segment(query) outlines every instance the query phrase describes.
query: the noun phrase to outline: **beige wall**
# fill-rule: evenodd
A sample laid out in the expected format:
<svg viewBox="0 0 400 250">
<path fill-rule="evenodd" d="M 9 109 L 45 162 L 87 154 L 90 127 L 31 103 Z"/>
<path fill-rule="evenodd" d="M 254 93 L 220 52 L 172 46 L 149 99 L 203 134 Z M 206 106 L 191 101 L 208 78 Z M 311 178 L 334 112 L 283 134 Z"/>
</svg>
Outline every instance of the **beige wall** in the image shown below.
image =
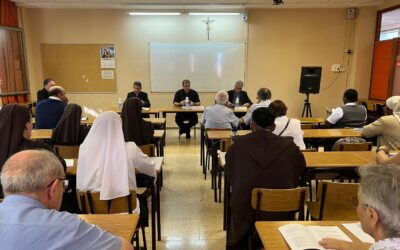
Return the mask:
<svg viewBox="0 0 400 250">
<path fill-rule="evenodd" d="M 384 0 L 384 4 L 379 6 L 378 9 L 380 10 L 392 7 L 398 5 L 400 5 L 400 0 Z"/>
<path fill-rule="evenodd" d="M 247 42 L 248 46 L 245 89 L 249 92 L 250 98 L 255 101 L 255 94 L 258 88 L 266 86 L 272 90 L 273 99 L 282 99 L 287 103 L 290 115 L 299 116 L 303 105 L 304 95 L 298 93 L 300 70 L 301 65 L 323 65 L 323 74 L 321 88 L 325 88 L 336 78 L 337 74 L 330 71 L 332 64 L 339 63 L 347 67 L 347 60 L 351 71 L 342 72 L 335 83 L 328 89 L 315 96 L 311 96 L 311 100 L 314 116 L 323 116 L 325 108 L 340 105 L 347 78 L 347 87 L 358 87 L 365 94 L 369 84 L 370 67 L 372 56 L 373 35 L 376 12 L 375 8 L 362 8 L 355 22 L 345 19 L 346 9 L 318 9 L 250 10 L 248 23 L 241 21 L 239 17 L 212 17 L 216 20 L 211 27 L 211 42 Z M 183 16 L 173 17 L 133 17 L 120 10 L 65 10 L 43 9 L 23 9 L 23 18 L 27 47 L 29 74 L 32 93 L 41 88 L 42 74 L 40 48 L 40 43 L 114 43 L 116 48 L 117 66 L 117 94 L 69 94 L 70 101 L 98 109 L 116 105 L 118 97 L 125 97 L 135 79 L 144 82 L 144 91 L 149 91 L 149 65 L 148 42 L 206 42 L 206 28 L 202 21 L 204 17 Z M 173 93 L 149 93 L 153 106 L 163 106 L 172 104 Z M 212 104 L 214 93 L 199 93 L 204 106 Z M 353 49 L 354 53 L 348 59 L 344 52 L 344 47 Z M 354 25 L 355 29 L 349 29 Z"/>
</svg>

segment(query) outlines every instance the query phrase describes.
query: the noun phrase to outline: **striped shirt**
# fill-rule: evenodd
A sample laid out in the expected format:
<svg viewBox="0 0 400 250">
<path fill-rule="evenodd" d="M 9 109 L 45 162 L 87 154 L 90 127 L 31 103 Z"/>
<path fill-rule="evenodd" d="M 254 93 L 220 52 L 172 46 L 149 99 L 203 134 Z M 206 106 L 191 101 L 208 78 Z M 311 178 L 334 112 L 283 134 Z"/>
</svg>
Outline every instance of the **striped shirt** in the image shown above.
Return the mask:
<svg viewBox="0 0 400 250">
<path fill-rule="evenodd" d="M 245 124 L 248 125 L 250 123 L 253 111 L 257 109 L 257 108 L 264 107 L 268 107 L 270 105 L 271 101 L 269 100 L 263 100 L 256 104 L 253 104 L 249 109 L 246 114 L 243 118 Z"/>
</svg>

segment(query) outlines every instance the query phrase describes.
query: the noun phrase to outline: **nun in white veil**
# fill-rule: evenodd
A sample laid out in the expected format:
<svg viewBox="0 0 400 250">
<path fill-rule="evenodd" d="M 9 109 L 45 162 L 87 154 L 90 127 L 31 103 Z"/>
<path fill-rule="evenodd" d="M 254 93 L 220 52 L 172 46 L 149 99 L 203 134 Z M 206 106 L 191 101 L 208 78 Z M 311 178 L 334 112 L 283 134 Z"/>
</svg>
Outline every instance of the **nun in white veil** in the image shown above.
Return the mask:
<svg viewBox="0 0 400 250">
<path fill-rule="evenodd" d="M 364 126 L 361 132 L 362 136 L 366 137 L 370 137 L 377 136 L 377 147 L 386 146 L 390 150 L 400 150 L 400 96 L 393 96 L 388 98 L 386 102 L 386 108 L 385 113 L 386 115 L 381 117 L 375 121 L 368 125 Z"/>
<path fill-rule="evenodd" d="M 100 191 L 100 200 L 108 200 L 129 195 L 129 190 L 137 190 L 135 171 L 152 176 L 156 175 L 154 161 L 142 153 L 140 149 L 132 142 L 125 143 L 122 128 L 122 122 L 120 116 L 114 112 L 102 112 L 96 119 L 89 133 L 84 141 L 81 145 L 79 151 L 77 178 L 77 189 L 92 191 Z"/>
</svg>

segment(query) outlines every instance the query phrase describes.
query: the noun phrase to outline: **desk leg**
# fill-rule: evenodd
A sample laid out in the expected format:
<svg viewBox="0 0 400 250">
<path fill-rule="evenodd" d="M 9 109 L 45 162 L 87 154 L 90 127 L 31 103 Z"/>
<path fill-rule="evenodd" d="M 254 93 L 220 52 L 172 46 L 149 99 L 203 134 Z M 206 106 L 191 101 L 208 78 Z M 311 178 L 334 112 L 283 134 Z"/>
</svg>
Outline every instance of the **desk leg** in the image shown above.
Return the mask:
<svg viewBox="0 0 400 250">
<path fill-rule="evenodd" d="M 200 136 L 201 141 L 200 143 L 201 147 L 200 152 L 200 165 L 203 166 L 204 162 L 204 126 L 202 123 L 201 127 Z"/>
<path fill-rule="evenodd" d="M 151 204 L 151 223 L 152 231 L 151 229 L 152 239 L 152 250 L 156 250 L 156 223 L 155 219 L 156 207 L 156 189 L 155 191 L 156 187 L 154 184 L 152 187 Z"/>
<path fill-rule="evenodd" d="M 161 241 L 161 230 L 160 207 L 160 196 L 161 182 L 162 168 L 160 172 L 160 173 L 157 178 L 156 189 L 157 187 L 157 237 L 158 241 Z"/>
</svg>

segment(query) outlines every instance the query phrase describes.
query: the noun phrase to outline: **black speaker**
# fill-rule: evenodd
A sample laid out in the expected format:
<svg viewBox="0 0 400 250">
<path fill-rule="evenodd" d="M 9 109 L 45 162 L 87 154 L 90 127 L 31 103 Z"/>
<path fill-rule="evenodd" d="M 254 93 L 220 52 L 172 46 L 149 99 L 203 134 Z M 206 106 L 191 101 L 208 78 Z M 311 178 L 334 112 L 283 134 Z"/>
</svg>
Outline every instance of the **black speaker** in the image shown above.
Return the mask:
<svg viewBox="0 0 400 250">
<path fill-rule="evenodd" d="M 322 67 L 318 66 L 303 66 L 301 69 L 301 73 L 299 91 L 300 93 L 311 94 L 315 94 L 319 93 L 320 88 L 320 84 L 322 71 Z"/>
</svg>

